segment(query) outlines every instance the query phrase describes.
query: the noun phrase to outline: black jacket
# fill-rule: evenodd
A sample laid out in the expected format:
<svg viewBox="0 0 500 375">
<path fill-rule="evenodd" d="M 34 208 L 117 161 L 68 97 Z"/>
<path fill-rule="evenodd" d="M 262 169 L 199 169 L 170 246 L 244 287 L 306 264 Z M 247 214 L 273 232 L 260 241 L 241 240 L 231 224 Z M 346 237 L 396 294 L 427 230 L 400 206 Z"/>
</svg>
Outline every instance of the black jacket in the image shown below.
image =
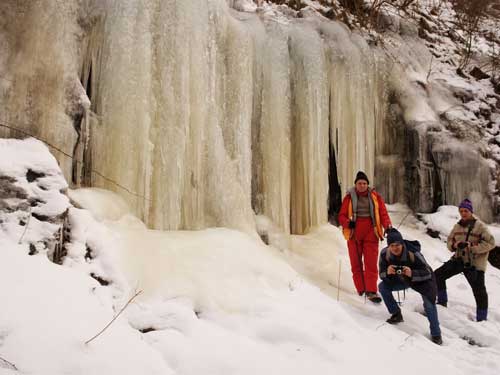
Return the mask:
<svg viewBox="0 0 500 375">
<path fill-rule="evenodd" d="M 425 296 L 429 299 L 434 302 L 436 298 L 437 289 L 432 268 L 428 265 L 423 256 L 420 252 L 410 252 L 404 244 L 403 251 L 400 257 L 397 257 L 392 254 L 387 247 L 381 251 L 379 259 L 379 275 L 382 281 L 391 284 L 403 284 L 407 287 L 410 287 L 419 293 Z M 402 275 L 387 275 L 387 269 L 389 265 L 402 266 L 408 266 L 412 271 L 412 275 L 411 279 Z"/>
</svg>

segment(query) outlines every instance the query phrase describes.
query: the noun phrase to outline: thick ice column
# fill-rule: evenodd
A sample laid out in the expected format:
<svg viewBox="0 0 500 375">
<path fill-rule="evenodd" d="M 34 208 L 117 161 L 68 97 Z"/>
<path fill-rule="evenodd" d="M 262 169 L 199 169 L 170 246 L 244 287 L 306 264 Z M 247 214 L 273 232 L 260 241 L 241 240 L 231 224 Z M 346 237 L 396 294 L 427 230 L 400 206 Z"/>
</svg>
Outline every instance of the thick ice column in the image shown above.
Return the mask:
<svg viewBox="0 0 500 375">
<path fill-rule="evenodd" d="M 309 227 L 327 222 L 328 179 L 328 86 L 326 60 L 322 40 L 316 30 L 305 24 L 301 27 L 297 26 L 290 32 L 291 77 L 292 99 L 292 124 L 291 133 L 292 137 L 291 160 L 291 232 L 298 234 L 304 233 Z"/>
<path fill-rule="evenodd" d="M 251 138 L 253 95 L 252 73 L 254 60 L 251 36 L 244 25 L 230 16 L 227 7 L 220 7 L 220 18 L 214 22 L 213 15 L 209 19 L 216 28 L 216 43 L 210 53 L 217 63 L 211 79 L 216 84 L 211 88 L 214 101 L 210 103 L 210 130 L 207 140 L 207 188 L 206 215 L 211 219 L 211 225 L 231 227 L 249 231 L 254 229 L 253 213 L 251 207 L 251 183 L 252 169 Z"/>
<path fill-rule="evenodd" d="M 385 119 L 385 102 L 383 85 L 380 71 L 373 53 L 366 43 L 360 36 L 352 34 L 339 24 L 324 23 L 321 30 L 327 35 L 329 64 L 330 88 L 330 125 L 331 137 L 336 154 L 338 176 L 343 194 L 351 187 L 357 170 L 364 170 L 373 180 L 375 160 L 376 126 Z"/>
<path fill-rule="evenodd" d="M 203 187 L 200 168 L 202 164 L 199 158 L 204 137 L 204 123 L 206 115 L 206 106 L 200 102 L 194 111 L 191 107 L 191 99 L 197 97 L 196 91 L 206 92 L 208 64 L 206 55 L 207 45 L 206 35 L 208 31 L 206 19 L 208 14 L 207 7 L 202 5 L 193 21 L 198 26 L 193 30 L 188 21 L 191 9 L 188 2 L 164 1 L 158 2 L 158 11 L 151 25 L 151 34 L 155 37 L 152 49 L 154 65 L 151 73 L 153 81 L 152 99 L 156 105 L 152 127 L 148 135 L 153 147 L 152 171 L 150 188 L 152 200 L 149 205 L 150 215 L 148 225 L 153 228 L 170 229 L 180 229 L 184 225 L 203 226 L 202 210 L 203 206 L 201 195 Z M 198 50 L 196 56 L 192 50 Z M 183 206 L 184 199 L 188 204 Z"/>
<path fill-rule="evenodd" d="M 222 198 L 230 187 L 235 187 L 244 194 L 237 199 L 241 202 L 234 202 L 243 210 L 250 210 L 251 194 L 252 162 L 251 137 L 251 131 L 253 100 L 253 43 L 252 36 L 246 26 L 232 17 L 226 16 L 227 27 L 224 31 L 224 35 L 220 42 L 220 52 L 219 59 L 221 71 L 217 78 L 219 93 L 218 97 L 219 121 L 215 126 L 221 128 L 223 140 L 223 148 L 226 152 L 226 160 L 220 161 L 225 165 L 231 164 L 231 168 L 235 167 L 235 175 L 231 175 L 232 171 L 225 177 L 230 179 L 227 186 L 222 190 L 218 188 L 220 196 L 215 197 L 223 206 L 227 198 Z M 234 212 L 234 207 L 229 209 Z"/>
<path fill-rule="evenodd" d="M 287 39 L 286 35 L 279 29 L 275 31 L 269 30 L 270 36 L 266 48 L 263 52 L 264 80 L 262 99 L 262 134 L 261 145 L 263 158 L 262 162 L 263 182 L 263 212 L 282 228 L 286 233 L 290 232 L 291 155 L 291 136 L 290 132 L 291 118 L 291 98 L 289 74 L 290 70 L 290 62 Z"/>
<path fill-rule="evenodd" d="M 97 105 L 100 117 L 99 129 L 94 134 L 94 150 L 96 155 L 105 155 L 95 159 L 94 167 L 107 178 L 95 177 L 96 184 L 115 190 L 131 202 L 135 212 L 144 219 L 150 227 L 165 229 L 195 229 L 210 226 L 224 226 L 248 230 L 253 226 L 251 207 L 251 145 L 252 69 L 253 53 L 250 36 L 239 22 L 229 16 L 227 7 L 220 1 L 209 1 L 199 5 L 192 2 L 162 1 L 144 2 L 130 0 L 114 2 L 108 10 L 100 70 L 100 87 Z"/>
<path fill-rule="evenodd" d="M 291 99 L 289 75 L 290 71 L 290 60 L 288 50 L 288 27 L 273 22 L 265 26 L 267 30 L 254 28 L 254 37 L 256 41 L 256 52 L 255 71 L 261 74 L 254 78 L 254 100 L 259 100 L 258 105 L 254 106 L 254 116 L 259 116 L 254 121 L 253 135 L 254 193 L 254 208 L 258 214 L 263 214 L 268 217 L 286 233 L 290 233 L 290 206 L 291 172 L 290 168 L 291 146 L 290 132 L 291 116 Z"/>
<path fill-rule="evenodd" d="M 93 169 L 98 172 L 92 176 L 95 186 L 102 187 L 116 191 L 126 199 L 137 214 L 147 220 L 148 213 L 146 207 L 150 199 L 148 185 L 152 166 L 151 153 L 152 145 L 149 141 L 149 131 L 152 123 L 155 103 L 152 97 L 152 66 L 153 62 L 152 49 L 153 36 L 150 27 L 155 9 L 152 4 L 132 1 L 114 1 L 107 10 L 104 32 L 101 63 L 96 72 L 99 76 L 99 95 L 94 98 L 96 110 L 100 120 L 98 126 L 92 130 Z"/>
</svg>

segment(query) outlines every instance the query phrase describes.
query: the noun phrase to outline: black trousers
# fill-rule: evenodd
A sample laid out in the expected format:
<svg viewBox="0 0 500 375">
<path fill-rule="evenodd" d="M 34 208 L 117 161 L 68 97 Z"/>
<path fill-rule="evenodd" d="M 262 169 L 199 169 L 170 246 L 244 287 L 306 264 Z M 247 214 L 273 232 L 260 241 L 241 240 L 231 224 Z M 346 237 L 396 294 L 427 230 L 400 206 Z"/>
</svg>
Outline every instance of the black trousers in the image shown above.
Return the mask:
<svg viewBox="0 0 500 375">
<path fill-rule="evenodd" d="M 446 280 L 462 272 L 466 278 L 472 289 L 475 298 L 477 309 L 488 309 L 488 296 L 485 285 L 484 275 L 484 271 L 476 270 L 475 267 L 464 267 L 464 263 L 460 260 L 450 259 L 435 271 L 436 280 L 438 292 L 446 290 Z"/>
</svg>

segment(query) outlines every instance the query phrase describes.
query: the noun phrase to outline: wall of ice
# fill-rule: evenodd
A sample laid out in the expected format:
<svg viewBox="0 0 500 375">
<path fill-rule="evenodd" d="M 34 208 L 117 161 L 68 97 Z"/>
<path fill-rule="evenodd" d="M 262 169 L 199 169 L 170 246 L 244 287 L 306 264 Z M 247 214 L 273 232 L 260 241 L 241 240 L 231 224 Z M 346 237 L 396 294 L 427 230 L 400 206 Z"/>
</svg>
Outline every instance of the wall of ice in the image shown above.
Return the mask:
<svg viewBox="0 0 500 375">
<path fill-rule="evenodd" d="M 0 127 L 0 136 L 34 135 L 49 143 L 64 172 L 73 185 L 96 186 L 116 191 L 130 204 L 134 212 L 153 229 L 195 229 L 218 226 L 254 231 L 254 213 L 266 215 L 286 232 L 301 233 L 328 220 L 329 201 L 336 201 L 351 185 L 357 169 L 365 170 L 390 202 L 408 200 L 408 160 L 416 159 L 398 139 L 422 122 L 410 114 L 417 107 L 404 101 L 416 101 L 403 87 L 404 69 L 397 84 L 393 84 L 397 63 L 387 57 L 387 51 L 367 44 L 364 38 L 347 30 L 342 24 L 314 17 L 293 20 L 276 13 L 244 13 L 230 9 L 226 0 L 190 1 L 160 0 L 91 0 L 18 2 L 13 0 L 1 2 L 0 36 L 0 70 L 0 105 L 4 122 L 17 128 Z M 453 174 L 440 170 L 442 191 L 450 192 L 446 203 L 453 204 L 463 192 Z M 431 209 L 424 198 L 412 202 L 415 208 Z M 415 187 L 418 196 L 426 185 Z M 428 173 L 417 170 L 417 179 Z M 409 83 L 410 91 L 419 91 Z"/>
</svg>

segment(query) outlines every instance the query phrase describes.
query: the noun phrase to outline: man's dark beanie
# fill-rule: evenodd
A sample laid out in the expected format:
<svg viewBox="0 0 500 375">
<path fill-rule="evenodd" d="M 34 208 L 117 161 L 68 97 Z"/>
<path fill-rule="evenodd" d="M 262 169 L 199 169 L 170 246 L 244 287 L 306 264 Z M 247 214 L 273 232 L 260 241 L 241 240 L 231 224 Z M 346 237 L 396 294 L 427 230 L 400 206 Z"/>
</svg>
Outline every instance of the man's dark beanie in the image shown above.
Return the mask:
<svg viewBox="0 0 500 375">
<path fill-rule="evenodd" d="M 403 244 L 404 243 L 403 238 L 401 234 L 398 230 L 393 228 L 394 229 L 389 230 L 387 234 L 387 244 L 390 245 L 393 243 L 399 243 Z"/>
<path fill-rule="evenodd" d="M 369 183 L 369 181 L 367 175 L 362 171 L 358 171 L 354 182 L 355 185 L 358 180 L 363 180 L 367 182 L 368 185 Z"/>
</svg>

